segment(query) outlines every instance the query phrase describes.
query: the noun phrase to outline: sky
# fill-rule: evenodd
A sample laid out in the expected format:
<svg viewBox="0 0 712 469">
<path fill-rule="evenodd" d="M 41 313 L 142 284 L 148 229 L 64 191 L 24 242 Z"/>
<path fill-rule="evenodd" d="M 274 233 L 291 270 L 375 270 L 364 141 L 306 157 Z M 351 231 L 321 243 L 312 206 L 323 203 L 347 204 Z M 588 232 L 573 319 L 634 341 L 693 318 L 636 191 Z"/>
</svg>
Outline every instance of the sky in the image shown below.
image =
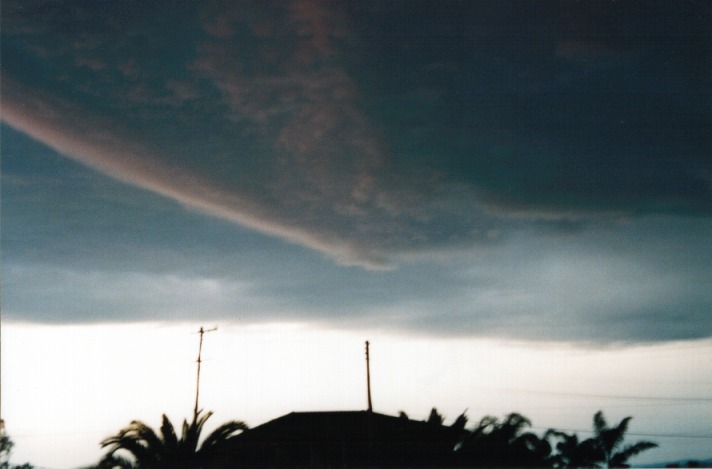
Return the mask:
<svg viewBox="0 0 712 469">
<path fill-rule="evenodd" d="M 589 430 L 592 415 L 601 408 L 612 422 L 633 415 L 632 432 L 662 444 L 638 458 L 643 461 L 709 456 L 712 414 L 712 125 L 712 3 L 705 1 L 635 1 L 328 2 L 301 0 L 278 2 L 112 2 L 12 1 L 2 2 L 1 100 L 2 418 L 16 443 L 15 460 L 66 469 L 98 460 L 99 441 L 137 417 L 157 425 L 164 411 L 176 422 L 192 412 L 198 327 L 219 327 L 207 340 L 201 402 L 223 420 L 238 418 L 253 426 L 293 410 L 340 410 L 365 408 L 363 341 L 372 341 L 375 410 L 424 418 L 434 405 L 452 419 L 466 408 L 471 420 L 520 410 L 537 428 Z"/>
</svg>

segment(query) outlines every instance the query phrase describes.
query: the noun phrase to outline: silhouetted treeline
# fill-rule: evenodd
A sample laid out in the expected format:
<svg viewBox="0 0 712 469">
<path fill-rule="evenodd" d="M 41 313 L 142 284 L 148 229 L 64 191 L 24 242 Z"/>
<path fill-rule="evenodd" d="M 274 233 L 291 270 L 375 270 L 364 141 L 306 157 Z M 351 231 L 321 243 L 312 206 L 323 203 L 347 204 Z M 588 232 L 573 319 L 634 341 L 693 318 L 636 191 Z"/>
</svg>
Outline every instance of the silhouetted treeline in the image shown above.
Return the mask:
<svg viewBox="0 0 712 469">
<path fill-rule="evenodd" d="M 658 446 L 655 442 L 643 441 L 623 446 L 625 436 L 631 417 L 627 417 L 615 426 L 609 426 L 600 410 L 594 415 L 593 422 L 594 437 L 580 441 L 577 435 L 551 429 L 546 431 L 541 437 L 527 430 L 531 425 L 529 419 L 517 413 L 511 413 L 501 421 L 493 417 L 485 417 L 474 428 L 464 432 L 464 436 L 455 449 L 456 459 L 460 465 L 470 467 L 543 467 L 566 468 L 591 467 L 629 467 L 627 460 L 643 451 Z"/>
<path fill-rule="evenodd" d="M 15 465 L 10 463 L 10 457 L 14 444 L 10 437 L 3 430 L 1 420 L 0 422 L 0 469 L 33 469 L 33 466 L 31 464 L 27 463 L 20 465 Z"/>
<path fill-rule="evenodd" d="M 627 417 L 616 425 L 609 426 L 600 410 L 593 416 L 593 437 L 579 441 L 577 435 L 551 429 L 540 435 L 530 431 L 531 421 L 520 414 L 512 413 L 501 419 L 489 416 L 482 418 L 476 425 L 468 427 L 468 419 L 464 412 L 447 426 L 444 417 L 434 407 L 426 421 L 411 420 L 403 411 L 396 417 L 366 411 L 350 412 L 309 412 L 291 413 L 251 429 L 241 422 L 233 421 L 222 425 L 199 444 L 202 427 L 211 414 L 195 415 L 191 423 L 184 421 L 181 436 L 177 434 L 165 415 L 159 433 L 137 420 L 101 444 L 109 450 L 96 469 L 153 469 L 300 468 L 455 467 L 459 468 L 500 467 L 602 468 L 627 467 L 629 458 L 658 445 L 647 440 L 624 445 L 624 439 L 631 417 Z"/>
<path fill-rule="evenodd" d="M 219 426 L 200 443 L 203 426 L 213 413 L 211 411 L 201 416 L 202 410 L 194 414 L 192 422 L 184 420 L 181 435 L 177 434 L 171 421 L 164 414 L 159 434 L 142 421 L 134 420 L 116 435 L 101 441 L 101 447 L 109 450 L 96 467 L 100 469 L 128 468 L 151 469 L 198 469 L 216 467 L 236 467 L 222 464 L 223 456 L 227 450 L 227 444 L 238 434 L 247 429 L 247 425 L 240 421 L 229 421 Z"/>
</svg>

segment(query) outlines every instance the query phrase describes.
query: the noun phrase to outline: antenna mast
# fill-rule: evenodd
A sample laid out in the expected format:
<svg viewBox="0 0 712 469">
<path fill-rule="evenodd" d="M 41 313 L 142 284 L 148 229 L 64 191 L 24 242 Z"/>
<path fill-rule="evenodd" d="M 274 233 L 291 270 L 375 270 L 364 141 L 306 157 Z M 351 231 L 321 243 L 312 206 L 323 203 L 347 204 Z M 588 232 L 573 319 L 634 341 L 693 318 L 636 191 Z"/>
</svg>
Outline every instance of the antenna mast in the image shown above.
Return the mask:
<svg viewBox="0 0 712 469">
<path fill-rule="evenodd" d="M 203 339 L 203 334 L 209 332 L 216 331 L 217 327 L 210 329 L 206 330 L 201 326 L 198 332 L 196 332 L 200 335 L 199 346 L 199 351 L 197 359 L 197 368 L 196 391 L 194 413 L 194 420 L 197 420 L 198 411 L 199 391 L 200 383 L 201 359 Z"/>
<path fill-rule="evenodd" d="M 368 412 L 372 412 L 371 386 L 370 383 L 370 366 L 369 345 L 369 341 L 366 341 L 365 344 L 366 367 L 367 375 L 367 390 L 368 408 Z"/>
</svg>

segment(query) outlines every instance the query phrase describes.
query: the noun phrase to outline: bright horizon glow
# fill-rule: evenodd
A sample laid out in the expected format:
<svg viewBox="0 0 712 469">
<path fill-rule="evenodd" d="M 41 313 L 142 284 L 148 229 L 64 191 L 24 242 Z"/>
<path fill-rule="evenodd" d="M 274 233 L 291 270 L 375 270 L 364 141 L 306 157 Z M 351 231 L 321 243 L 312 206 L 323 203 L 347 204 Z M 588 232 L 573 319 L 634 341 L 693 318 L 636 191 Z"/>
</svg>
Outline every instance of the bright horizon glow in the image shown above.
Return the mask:
<svg viewBox="0 0 712 469">
<path fill-rule="evenodd" d="M 437 339 L 390 334 L 322 329 L 290 324 L 251 326 L 219 324 L 219 331 L 205 335 L 201 376 L 200 408 L 216 411 L 205 430 L 209 432 L 224 420 L 239 419 L 253 427 L 292 411 L 362 410 L 366 408 L 364 339 L 371 340 L 373 410 L 394 416 L 402 409 L 413 419 L 424 420 L 434 406 L 450 421 L 466 409 L 472 426 L 485 414 L 501 417 L 510 412 L 519 412 L 532 420 L 534 432 L 541 435 L 547 427 L 576 432 L 583 438 L 597 409 L 603 410 L 610 423 L 633 415 L 627 441 L 656 440 L 662 447 L 645 453 L 637 460 L 649 462 L 706 455 L 699 453 L 706 443 L 704 423 L 712 418 L 708 364 L 712 353 L 712 340 L 622 348 L 590 349 L 558 344 L 538 344 L 475 339 Z M 197 325 L 152 323 L 84 326 L 49 326 L 3 323 L 3 411 L 8 433 L 15 442 L 14 463 L 29 461 L 39 467 L 62 469 L 95 463 L 102 454 L 98 442 L 138 418 L 158 429 L 162 412 L 176 425 L 192 413 L 195 394 L 195 360 L 198 346 Z M 676 442 L 676 454 L 665 449 L 666 435 L 688 435 Z"/>
</svg>

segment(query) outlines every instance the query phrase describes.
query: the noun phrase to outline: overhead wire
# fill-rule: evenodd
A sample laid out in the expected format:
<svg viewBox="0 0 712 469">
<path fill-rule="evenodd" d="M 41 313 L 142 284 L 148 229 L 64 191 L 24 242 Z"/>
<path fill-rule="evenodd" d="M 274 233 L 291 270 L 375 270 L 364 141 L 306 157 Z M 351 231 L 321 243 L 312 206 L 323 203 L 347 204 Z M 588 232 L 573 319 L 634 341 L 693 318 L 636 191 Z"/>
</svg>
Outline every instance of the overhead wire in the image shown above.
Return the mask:
<svg viewBox="0 0 712 469">
<path fill-rule="evenodd" d="M 683 438 L 706 439 L 712 439 L 712 433 L 707 435 L 695 434 L 669 433 L 648 433 L 630 432 L 626 432 L 626 436 L 646 437 L 669 438 Z M 559 429 L 555 430 L 567 432 L 578 432 L 588 434 L 593 434 L 594 432 L 589 429 L 573 429 L 569 428 Z M 545 431 L 551 428 L 536 426 L 532 426 L 531 429 Z"/>
<path fill-rule="evenodd" d="M 648 396 L 626 395 L 575 393 L 571 392 L 546 391 L 510 388 L 501 388 L 501 390 L 526 393 L 576 398 L 613 399 L 635 400 L 644 401 L 659 401 L 682 402 L 712 402 L 712 397 L 684 397 L 662 396 Z"/>
</svg>

